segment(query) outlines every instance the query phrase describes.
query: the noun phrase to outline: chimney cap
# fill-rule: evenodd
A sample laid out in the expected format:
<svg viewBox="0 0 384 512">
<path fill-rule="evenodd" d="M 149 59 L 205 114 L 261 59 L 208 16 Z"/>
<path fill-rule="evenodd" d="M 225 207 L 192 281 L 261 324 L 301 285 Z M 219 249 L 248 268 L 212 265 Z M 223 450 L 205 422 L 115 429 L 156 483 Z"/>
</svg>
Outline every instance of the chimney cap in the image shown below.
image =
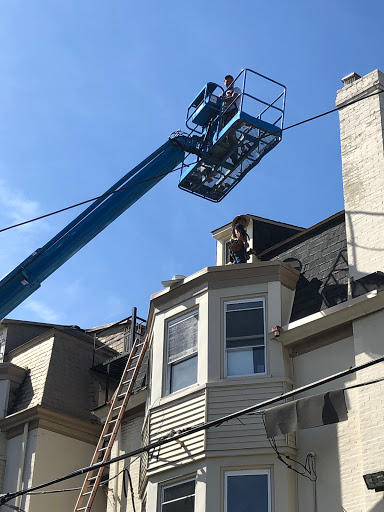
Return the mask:
<svg viewBox="0 0 384 512">
<path fill-rule="evenodd" d="M 184 281 L 185 277 L 184 275 L 174 275 L 171 280 L 168 280 L 162 281 L 163 286 L 166 287 L 170 287 L 170 288 Z"/>
<path fill-rule="evenodd" d="M 361 78 L 361 77 L 362 76 L 355 72 L 353 72 L 341 79 L 344 84 L 344 86 L 350 85 L 352 83 Z"/>
</svg>

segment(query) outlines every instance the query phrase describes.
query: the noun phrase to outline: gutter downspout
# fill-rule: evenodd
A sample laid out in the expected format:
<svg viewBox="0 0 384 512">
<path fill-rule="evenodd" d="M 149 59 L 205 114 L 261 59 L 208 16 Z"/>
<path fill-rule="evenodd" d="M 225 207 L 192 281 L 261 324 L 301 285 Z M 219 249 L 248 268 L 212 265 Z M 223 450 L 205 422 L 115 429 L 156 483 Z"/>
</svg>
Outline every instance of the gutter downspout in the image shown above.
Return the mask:
<svg viewBox="0 0 384 512">
<path fill-rule="evenodd" d="M 22 440 L 21 451 L 20 462 L 17 480 L 17 491 L 22 490 L 23 485 L 23 481 L 25 462 L 25 457 L 27 446 L 29 427 L 29 422 L 24 424 L 24 428 Z M 15 502 L 15 506 L 20 508 L 21 506 L 22 496 L 17 496 Z"/>
</svg>

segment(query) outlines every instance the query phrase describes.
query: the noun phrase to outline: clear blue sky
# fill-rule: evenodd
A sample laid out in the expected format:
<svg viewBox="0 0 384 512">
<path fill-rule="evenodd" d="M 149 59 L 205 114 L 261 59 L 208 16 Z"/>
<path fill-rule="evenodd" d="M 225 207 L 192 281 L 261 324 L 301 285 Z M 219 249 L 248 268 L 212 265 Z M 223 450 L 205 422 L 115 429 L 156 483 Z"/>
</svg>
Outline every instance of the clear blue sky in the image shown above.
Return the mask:
<svg viewBox="0 0 384 512">
<path fill-rule="evenodd" d="M 355 70 L 362 76 L 377 68 L 384 70 L 383 38 L 384 2 L 377 0 L 367 3 L 356 0 L 322 1 L 200 1 L 189 2 L 144 0 L 140 2 L 88 0 L 2 1 L 0 12 L 0 228 L 100 194 L 165 141 L 173 130 L 184 127 L 185 109 L 207 80 L 221 83 L 224 76 L 248 67 L 287 85 L 286 126 L 334 107 L 336 92 L 342 86 L 341 78 Z M 150 295 L 162 288 L 161 282 L 175 274 L 189 275 L 215 262 L 215 244 L 210 232 L 242 212 L 307 227 L 343 209 L 338 113 L 286 132 L 282 141 L 221 204 L 213 204 L 177 189 L 178 173 L 171 174 L 42 284 L 42 288 L 8 316 L 17 319 L 77 324 L 83 328 L 115 321 L 129 315 L 135 305 L 141 317 L 147 314 Z M 0 234 L 0 275 L 4 275 L 50 238 L 80 212 L 82 208 Z"/>
</svg>

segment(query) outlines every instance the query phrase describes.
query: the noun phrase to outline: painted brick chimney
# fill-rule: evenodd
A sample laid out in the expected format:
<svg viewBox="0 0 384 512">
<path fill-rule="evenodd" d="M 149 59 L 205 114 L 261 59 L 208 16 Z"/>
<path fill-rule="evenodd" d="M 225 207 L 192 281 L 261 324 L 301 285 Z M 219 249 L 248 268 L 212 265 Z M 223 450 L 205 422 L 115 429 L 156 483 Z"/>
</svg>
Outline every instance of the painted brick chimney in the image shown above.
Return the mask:
<svg viewBox="0 0 384 512">
<path fill-rule="evenodd" d="M 376 94 L 380 91 L 384 91 L 384 75 L 380 70 L 376 70 L 361 78 L 357 73 L 352 73 L 343 79 L 344 87 L 337 92 L 336 106 L 342 109 L 339 112 L 340 122 L 342 167 L 348 248 L 348 258 L 351 278 L 356 280 L 368 274 L 378 271 L 384 271 L 384 93 Z M 349 106 L 342 108 L 345 104 L 361 98 L 366 98 Z"/>
</svg>

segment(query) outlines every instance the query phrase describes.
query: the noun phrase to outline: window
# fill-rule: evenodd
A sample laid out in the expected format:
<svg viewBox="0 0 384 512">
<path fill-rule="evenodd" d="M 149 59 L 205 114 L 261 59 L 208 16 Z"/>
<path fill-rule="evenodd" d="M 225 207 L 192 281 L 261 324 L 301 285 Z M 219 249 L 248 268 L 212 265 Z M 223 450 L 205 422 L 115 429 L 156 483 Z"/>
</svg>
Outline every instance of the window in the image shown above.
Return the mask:
<svg viewBox="0 0 384 512">
<path fill-rule="evenodd" d="M 245 470 L 247 471 L 226 472 L 225 477 L 225 512 L 270 512 L 271 508 L 270 501 L 270 478 L 269 471 L 257 470 Z"/>
<path fill-rule="evenodd" d="M 263 298 L 231 302 L 225 303 L 225 327 L 226 349 L 226 372 L 227 376 L 239 376 L 250 375 L 258 373 L 265 373 L 265 333 L 264 302 Z"/>
<path fill-rule="evenodd" d="M 198 312 L 195 311 L 168 323 L 168 352 L 167 356 L 168 360 L 168 387 L 169 393 L 182 389 L 197 382 L 197 354 L 198 332 Z"/>
<path fill-rule="evenodd" d="M 4 335 L 0 335 L 0 363 L 3 362 L 4 358 L 5 350 L 5 337 L 2 336 Z"/>
<path fill-rule="evenodd" d="M 224 264 L 226 264 L 230 262 L 230 255 L 229 246 L 230 246 L 232 242 L 229 240 L 225 242 L 224 255 Z"/>
<path fill-rule="evenodd" d="M 194 512 L 195 492 L 195 479 L 187 481 L 165 487 L 162 489 L 161 506 L 161 512 Z"/>
</svg>

